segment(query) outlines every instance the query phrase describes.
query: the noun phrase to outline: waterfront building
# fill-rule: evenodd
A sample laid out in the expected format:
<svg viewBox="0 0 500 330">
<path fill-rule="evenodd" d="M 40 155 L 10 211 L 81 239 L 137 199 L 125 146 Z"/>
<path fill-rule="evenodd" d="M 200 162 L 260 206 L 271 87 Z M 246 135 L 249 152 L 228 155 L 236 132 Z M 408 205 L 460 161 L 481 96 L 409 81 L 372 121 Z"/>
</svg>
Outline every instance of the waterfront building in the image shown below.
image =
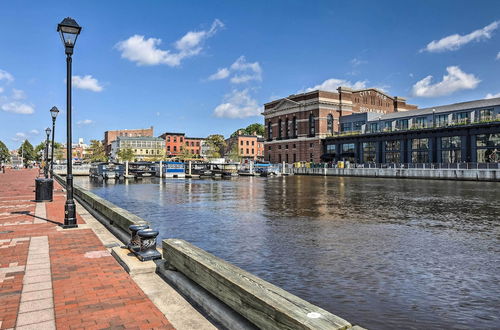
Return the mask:
<svg viewBox="0 0 500 330">
<path fill-rule="evenodd" d="M 173 157 L 181 155 L 185 150 L 197 157 L 202 157 L 202 145 L 205 139 L 203 138 L 190 137 L 186 137 L 184 133 L 166 132 L 158 137 L 164 140 L 166 155 L 169 157 Z"/>
<path fill-rule="evenodd" d="M 374 88 L 355 90 L 345 87 L 339 87 L 337 92 L 333 92 L 317 90 L 294 95 L 264 104 L 264 113 L 266 132 L 266 140 L 264 144 L 264 152 L 265 160 L 275 163 L 285 162 L 289 163 L 301 161 L 312 161 L 319 162 L 323 151 L 322 140 L 328 136 L 332 136 L 340 132 L 340 118 L 357 113 L 382 114 L 401 112 L 417 109 L 418 106 L 407 104 L 404 98 L 390 96 L 383 92 Z"/>
<path fill-rule="evenodd" d="M 116 140 L 117 137 L 154 137 L 154 130 L 152 125 L 150 128 L 142 129 L 134 129 L 112 130 L 104 132 L 104 138 L 103 143 L 107 155 L 110 156 L 111 152 L 111 143 Z"/>
<path fill-rule="evenodd" d="M 396 112 L 385 114 L 362 113 L 340 118 L 340 131 L 338 135 L 324 138 L 322 161 L 348 161 L 356 163 L 448 163 L 471 162 L 485 163 L 500 162 L 500 98 L 493 98 L 433 107 L 406 112 Z"/>
<path fill-rule="evenodd" d="M 165 156 L 164 141 L 163 139 L 154 137 L 136 137 L 118 136 L 111 144 L 111 155 L 110 160 L 115 161 L 119 160 L 118 154 L 120 150 L 125 149 L 131 149 L 134 153 L 134 161 L 146 161 L 159 160 Z"/>
<path fill-rule="evenodd" d="M 238 134 L 226 139 L 226 147 L 225 154 L 228 155 L 234 151 L 236 151 L 239 158 L 243 161 L 247 161 L 251 160 L 256 161 L 262 161 L 264 158 L 264 138 L 260 136 L 254 135 L 248 135 L 242 134 L 238 130 Z"/>
</svg>

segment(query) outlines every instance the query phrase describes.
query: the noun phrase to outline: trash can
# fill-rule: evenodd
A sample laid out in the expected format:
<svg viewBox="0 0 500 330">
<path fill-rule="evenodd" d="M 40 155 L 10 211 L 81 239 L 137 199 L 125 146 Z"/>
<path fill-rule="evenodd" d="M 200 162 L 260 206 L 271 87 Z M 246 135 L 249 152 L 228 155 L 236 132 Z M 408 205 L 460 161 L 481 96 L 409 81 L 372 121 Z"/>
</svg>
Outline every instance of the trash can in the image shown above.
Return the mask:
<svg viewBox="0 0 500 330">
<path fill-rule="evenodd" d="M 48 201 L 51 202 L 53 198 L 53 179 L 49 178 L 39 178 L 35 179 L 35 201 L 38 202 L 44 202 Z"/>
</svg>

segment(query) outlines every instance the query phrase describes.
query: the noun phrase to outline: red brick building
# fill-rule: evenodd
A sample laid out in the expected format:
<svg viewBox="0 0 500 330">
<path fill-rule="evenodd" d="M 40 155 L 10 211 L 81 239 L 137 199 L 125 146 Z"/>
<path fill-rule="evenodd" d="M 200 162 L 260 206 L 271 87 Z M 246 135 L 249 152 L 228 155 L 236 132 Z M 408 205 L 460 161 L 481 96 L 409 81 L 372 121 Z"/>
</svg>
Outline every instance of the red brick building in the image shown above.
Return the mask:
<svg viewBox="0 0 500 330">
<path fill-rule="evenodd" d="M 319 162 L 322 154 L 322 139 L 336 134 L 340 131 L 339 120 L 340 116 L 347 116 L 353 113 L 368 112 L 374 112 L 383 114 L 393 112 L 417 109 L 414 105 L 407 104 L 404 98 L 390 96 L 374 88 L 359 90 L 354 90 L 340 86 L 337 92 L 322 91 L 318 90 L 294 95 L 264 104 L 263 114 L 265 119 L 266 137 L 264 156 L 265 160 L 273 163 L 307 161 Z"/>
<path fill-rule="evenodd" d="M 264 160 L 264 138 L 254 135 L 245 135 L 242 134 L 226 139 L 226 156 L 234 149 L 232 148 L 237 148 L 238 156 L 243 160 Z"/>
<path fill-rule="evenodd" d="M 111 143 L 116 140 L 117 136 L 132 137 L 153 137 L 154 133 L 153 126 L 149 128 L 145 129 L 131 129 L 117 130 L 107 131 L 104 133 L 104 137 L 103 144 L 105 148 L 106 154 L 109 156 L 111 153 Z"/>
<path fill-rule="evenodd" d="M 184 133 L 177 133 L 167 132 L 159 136 L 159 137 L 165 140 L 165 144 L 166 154 L 167 157 L 171 156 L 177 156 L 181 154 L 184 150 L 188 150 L 190 154 L 197 155 L 201 155 L 201 145 L 205 139 L 203 138 L 186 137 Z"/>
</svg>

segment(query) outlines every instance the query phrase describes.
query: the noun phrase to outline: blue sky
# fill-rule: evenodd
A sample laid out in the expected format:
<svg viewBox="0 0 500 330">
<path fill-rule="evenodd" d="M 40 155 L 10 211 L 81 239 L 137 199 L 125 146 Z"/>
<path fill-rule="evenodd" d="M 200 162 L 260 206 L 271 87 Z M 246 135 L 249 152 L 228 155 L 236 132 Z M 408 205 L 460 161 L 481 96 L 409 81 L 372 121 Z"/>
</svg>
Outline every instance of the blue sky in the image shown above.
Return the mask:
<svg viewBox="0 0 500 330">
<path fill-rule="evenodd" d="M 228 135 L 238 128 L 264 120 L 259 114 L 265 102 L 320 86 L 324 89 L 335 88 L 339 85 L 358 87 L 379 87 L 390 94 L 409 98 L 408 102 L 423 107 L 491 97 L 500 93 L 500 1 L 165 1 L 0 1 L 0 140 L 15 149 L 26 136 L 34 145 L 43 139 L 43 131 L 50 123 L 49 109 L 55 105 L 61 110 L 56 131 L 56 140 L 65 141 L 65 53 L 55 27 L 66 16 L 74 17 L 83 28 L 76 45 L 73 60 L 73 139 L 102 139 L 104 130 L 155 126 L 156 136 L 166 131 L 178 131 L 201 137 L 216 133 Z"/>
</svg>

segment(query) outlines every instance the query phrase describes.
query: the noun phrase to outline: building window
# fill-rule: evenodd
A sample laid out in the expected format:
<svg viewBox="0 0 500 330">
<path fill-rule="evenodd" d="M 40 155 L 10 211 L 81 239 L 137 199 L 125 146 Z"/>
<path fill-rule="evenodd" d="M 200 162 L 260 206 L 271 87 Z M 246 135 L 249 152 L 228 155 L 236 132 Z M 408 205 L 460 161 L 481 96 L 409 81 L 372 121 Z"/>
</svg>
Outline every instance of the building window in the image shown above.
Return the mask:
<svg viewBox="0 0 500 330">
<path fill-rule="evenodd" d="M 268 123 L 268 140 L 272 140 L 272 123 L 270 120 Z"/>
<path fill-rule="evenodd" d="M 175 152 L 177 151 L 177 147 L 175 145 L 173 148 L 174 153 Z"/>
<path fill-rule="evenodd" d="M 461 136 L 451 136 L 449 137 L 441 137 L 441 162 L 446 163 L 457 163 L 461 161 Z"/>
<path fill-rule="evenodd" d="M 369 130 L 370 133 L 374 133 L 378 131 L 378 123 L 376 122 L 374 123 L 370 123 Z"/>
<path fill-rule="evenodd" d="M 240 154 L 243 154 L 243 148 L 240 148 Z"/>
<path fill-rule="evenodd" d="M 285 118 L 285 136 L 288 140 L 289 136 L 289 129 L 288 118 Z"/>
<path fill-rule="evenodd" d="M 460 113 L 454 113 L 453 116 L 453 123 L 456 124 L 465 124 L 469 123 L 469 113 L 467 112 L 462 112 Z"/>
<path fill-rule="evenodd" d="M 281 145 L 278 145 L 278 149 L 281 149 Z"/>
<path fill-rule="evenodd" d="M 348 132 L 352 130 L 352 127 L 350 122 L 346 123 L 341 123 L 341 132 Z"/>
<path fill-rule="evenodd" d="M 310 143 L 309 146 L 311 148 L 313 148 L 313 143 Z"/>
<path fill-rule="evenodd" d="M 401 159 L 400 155 L 401 156 L 400 150 L 401 144 L 399 140 L 394 140 L 396 141 L 385 141 L 385 162 L 388 163 L 400 163 Z"/>
<path fill-rule="evenodd" d="M 167 137 L 167 142 L 170 142 L 170 136 Z"/>
<path fill-rule="evenodd" d="M 332 155 L 336 154 L 336 145 L 334 144 L 327 144 L 326 147 L 326 153 L 329 154 L 334 154 Z"/>
<path fill-rule="evenodd" d="M 268 150 L 271 151 L 272 147 L 270 146 L 269 145 Z"/>
<path fill-rule="evenodd" d="M 312 112 L 309 116 L 309 135 L 311 136 L 315 136 L 315 120 L 313 115 Z"/>
<path fill-rule="evenodd" d="M 246 148 L 246 153 L 249 154 L 249 148 Z"/>
<path fill-rule="evenodd" d="M 251 145 L 254 146 L 255 142 L 256 141 L 252 141 Z"/>
<path fill-rule="evenodd" d="M 389 132 L 392 131 L 392 121 L 385 121 L 384 124 L 384 130 L 385 132 Z"/>
<path fill-rule="evenodd" d="M 313 162 L 313 153 L 310 153 L 310 162 Z"/>
<path fill-rule="evenodd" d="M 414 121 L 414 123 L 412 127 L 413 128 L 418 129 L 427 127 L 426 126 L 426 117 L 417 117 L 413 119 Z"/>
<path fill-rule="evenodd" d="M 282 121 L 280 118 L 278 121 L 278 139 L 281 139 L 282 137 Z"/>
<path fill-rule="evenodd" d="M 294 115 L 292 122 L 293 136 L 295 139 L 298 135 L 298 124 L 295 116 Z"/>
<path fill-rule="evenodd" d="M 244 145 L 244 142 L 242 141 L 240 141 L 240 145 Z"/>
<path fill-rule="evenodd" d="M 249 141 L 247 139 L 246 143 L 247 147 L 249 145 Z"/>
<path fill-rule="evenodd" d="M 252 149 L 252 154 L 256 153 L 255 152 L 253 148 Z"/>
<path fill-rule="evenodd" d="M 361 131 L 362 125 L 366 124 L 365 123 L 365 121 L 355 121 L 357 122 L 353 122 L 353 125 L 352 130 L 355 131 Z"/>
<path fill-rule="evenodd" d="M 293 144 L 293 148 L 295 149 L 296 148 L 296 144 Z"/>
<path fill-rule="evenodd" d="M 340 156 L 343 160 L 353 162 L 355 162 L 355 144 L 353 143 L 349 143 L 345 144 L 342 144 L 341 147 L 341 151 Z"/>
<path fill-rule="evenodd" d="M 500 133 L 495 134 L 482 134 L 476 136 L 477 156 L 477 162 L 483 162 L 487 163 L 496 162 L 500 162 Z"/>
<path fill-rule="evenodd" d="M 401 130 L 408 130 L 409 124 L 409 123 L 408 119 L 401 119 L 396 121 L 396 129 Z"/>
<path fill-rule="evenodd" d="M 429 161 L 429 139 L 427 138 L 424 138 L 420 139 L 412 139 L 412 151 L 411 155 L 412 159 L 412 163 L 428 163 Z"/>
<path fill-rule="evenodd" d="M 295 163 L 297 161 L 296 158 L 296 154 L 293 154 L 293 162 Z"/>
<path fill-rule="evenodd" d="M 333 135 L 333 117 L 330 113 L 327 117 L 327 133 L 331 135 Z"/>
<path fill-rule="evenodd" d="M 363 162 L 366 163 L 375 163 L 376 161 L 376 142 L 366 142 L 364 143 L 363 144 Z"/>
<path fill-rule="evenodd" d="M 493 109 L 482 109 L 478 111 L 478 120 L 481 121 L 490 121 L 495 119 Z"/>
<path fill-rule="evenodd" d="M 288 150 L 288 144 L 286 144 L 285 147 L 286 150 Z"/>
<path fill-rule="evenodd" d="M 288 154 L 285 154 L 285 162 L 288 163 L 289 159 L 288 158 Z"/>
<path fill-rule="evenodd" d="M 282 158 L 281 154 L 278 154 L 278 162 L 281 163 L 282 162 Z"/>
</svg>

